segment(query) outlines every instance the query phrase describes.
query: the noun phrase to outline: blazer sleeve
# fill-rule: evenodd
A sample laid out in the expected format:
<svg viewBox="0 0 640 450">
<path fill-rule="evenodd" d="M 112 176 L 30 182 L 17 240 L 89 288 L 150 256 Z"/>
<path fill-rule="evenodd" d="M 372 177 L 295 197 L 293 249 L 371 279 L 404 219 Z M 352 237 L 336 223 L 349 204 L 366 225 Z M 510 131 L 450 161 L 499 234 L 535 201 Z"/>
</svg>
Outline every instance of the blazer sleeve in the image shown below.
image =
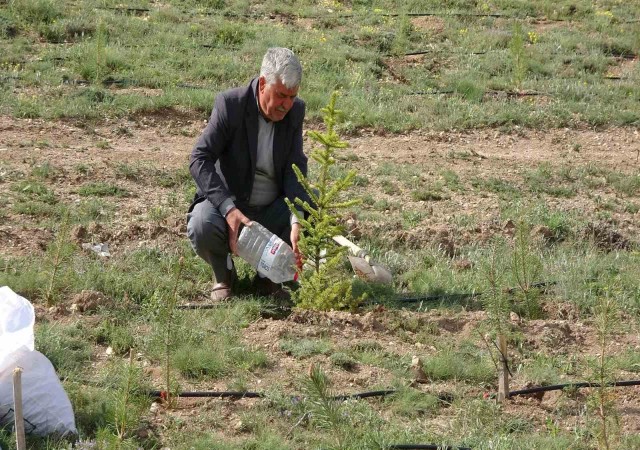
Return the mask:
<svg viewBox="0 0 640 450">
<path fill-rule="evenodd" d="M 217 95 L 209 122 L 197 141 L 191 153 L 190 160 L 190 172 L 195 181 L 198 191 L 212 203 L 214 207 L 218 208 L 220 204 L 231 197 L 231 195 L 216 170 L 215 164 L 226 149 L 231 133 L 226 102 L 223 95 Z"/>
<path fill-rule="evenodd" d="M 307 158 L 303 151 L 303 121 L 305 113 L 305 106 L 303 102 L 301 105 L 301 112 L 293 131 L 293 139 L 291 151 L 285 166 L 283 184 L 285 196 L 292 201 L 297 197 L 304 201 L 310 202 L 310 198 L 298 180 L 295 173 L 292 168 L 293 163 L 297 166 L 306 177 L 307 173 Z"/>
</svg>

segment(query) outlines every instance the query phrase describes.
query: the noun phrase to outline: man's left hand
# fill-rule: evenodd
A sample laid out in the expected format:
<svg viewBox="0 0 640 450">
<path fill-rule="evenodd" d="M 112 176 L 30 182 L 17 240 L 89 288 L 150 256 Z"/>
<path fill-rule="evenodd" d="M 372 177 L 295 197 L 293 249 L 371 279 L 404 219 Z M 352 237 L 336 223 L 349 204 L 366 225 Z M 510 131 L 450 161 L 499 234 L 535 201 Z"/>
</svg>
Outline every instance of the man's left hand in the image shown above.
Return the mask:
<svg viewBox="0 0 640 450">
<path fill-rule="evenodd" d="M 294 223 L 291 227 L 290 239 L 292 246 L 296 259 L 296 264 L 298 269 L 302 269 L 302 256 L 299 249 L 298 244 L 300 236 L 301 225 L 298 223 Z"/>
</svg>

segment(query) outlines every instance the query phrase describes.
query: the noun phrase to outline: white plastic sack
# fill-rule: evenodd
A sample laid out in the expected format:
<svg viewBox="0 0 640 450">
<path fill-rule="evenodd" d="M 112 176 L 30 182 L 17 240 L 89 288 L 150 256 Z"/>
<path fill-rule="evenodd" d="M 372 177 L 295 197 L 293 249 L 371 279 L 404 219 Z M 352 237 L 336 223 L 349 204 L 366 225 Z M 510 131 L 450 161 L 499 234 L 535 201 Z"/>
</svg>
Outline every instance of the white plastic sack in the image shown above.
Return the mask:
<svg viewBox="0 0 640 450">
<path fill-rule="evenodd" d="M 29 301 L 13 292 L 9 287 L 4 286 L 0 288 L 0 368 L 4 366 L 4 359 L 16 350 L 24 346 L 29 350 L 34 350 L 34 331 L 33 331 L 35 316 L 33 307 Z"/>
<path fill-rule="evenodd" d="M 22 367 L 22 388 L 23 412 L 26 433 L 44 436 L 51 434 L 65 435 L 70 433 L 77 434 L 72 406 L 60 382 L 50 361 L 38 351 L 30 351 L 23 348 L 12 353 L 6 362 L 5 366 L 0 368 L 0 427 L 9 424 L 13 423 L 13 372 L 16 367 Z"/>
<path fill-rule="evenodd" d="M 8 287 L 0 287 L 0 427 L 13 423 L 13 372 L 16 367 L 22 367 L 22 389 L 23 411 L 26 432 L 43 436 L 51 434 L 65 435 L 70 433 L 77 434 L 73 411 L 69 400 L 50 361 L 38 351 L 34 351 L 34 334 L 33 330 L 35 318 L 33 307 L 29 301 L 16 294 Z"/>
</svg>

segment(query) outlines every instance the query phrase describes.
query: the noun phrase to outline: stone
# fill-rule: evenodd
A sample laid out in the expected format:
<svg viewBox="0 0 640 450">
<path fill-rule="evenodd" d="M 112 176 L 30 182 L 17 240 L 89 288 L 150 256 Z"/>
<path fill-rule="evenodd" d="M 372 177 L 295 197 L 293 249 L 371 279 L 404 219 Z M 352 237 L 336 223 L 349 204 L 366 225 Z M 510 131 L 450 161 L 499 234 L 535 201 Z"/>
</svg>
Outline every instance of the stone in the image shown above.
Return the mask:
<svg viewBox="0 0 640 450">
<path fill-rule="evenodd" d="M 412 362 L 410 368 L 412 376 L 412 384 L 424 384 L 430 381 L 423 369 L 422 364 L 418 356 L 412 356 Z"/>
</svg>

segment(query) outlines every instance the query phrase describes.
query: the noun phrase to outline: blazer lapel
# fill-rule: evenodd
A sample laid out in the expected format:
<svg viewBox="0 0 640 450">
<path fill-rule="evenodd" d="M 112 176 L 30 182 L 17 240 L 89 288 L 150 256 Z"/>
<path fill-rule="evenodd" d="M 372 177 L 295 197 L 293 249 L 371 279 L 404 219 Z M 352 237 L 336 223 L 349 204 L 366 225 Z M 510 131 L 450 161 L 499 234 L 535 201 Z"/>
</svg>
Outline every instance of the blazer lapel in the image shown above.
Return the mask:
<svg viewBox="0 0 640 450">
<path fill-rule="evenodd" d="M 258 127 L 258 110 L 255 97 L 258 86 L 258 78 L 252 80 L 250 94 L 254 97 L 247 99 L 246 118 L 246 126 L 251 164 L 251 169 L 252 179 L 256 169 L 257 153 Z"/>
</svg>

